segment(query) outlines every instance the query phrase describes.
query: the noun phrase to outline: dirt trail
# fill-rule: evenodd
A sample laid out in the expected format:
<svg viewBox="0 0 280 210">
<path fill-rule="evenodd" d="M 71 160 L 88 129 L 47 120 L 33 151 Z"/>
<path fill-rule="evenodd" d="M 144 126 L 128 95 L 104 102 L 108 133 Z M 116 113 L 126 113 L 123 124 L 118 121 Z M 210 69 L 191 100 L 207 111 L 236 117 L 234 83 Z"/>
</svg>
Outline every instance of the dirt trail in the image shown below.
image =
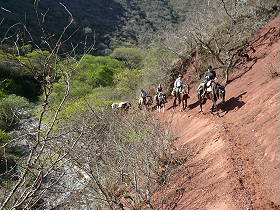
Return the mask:
<svg viewBox="0 0 280 210">
<path fill-rule="evenodd" d="M 169 208 L 178 210 L 197 209 L 221 210 L 252 209 L 262 210 L 279 209 L 279 178 L 279 77 L 272 78 L 267 70 L 273 66 L 278 70 L 279 66 L 279 23 L 279 17 L 258 33 L 255 38 L 260 36 L 271 30 L 266 36 L 257 41 L 254 45 L 256 52 L 250 54 L 253 60 L 245 63 L 241 66 L 239 71 L 232 75 L 233 81 L 226 87 L 226 103 L 220 106 L 222 117 L 218 118 L 209 113 L 211 104 L 209 100 L 204 108 L 205 114 L 201 114 L 197 105 L 195 86 L 191 91 L 190 109 L 184 112 L 170 110 L 161 115 L 162 119 L 171 122 L 172 128 L 179 138 L 176 142 L 177 154 L 188 159 L 179 174 L 178 173 L 167 191 L 169 202 L 173 201 Z"/>
</svg>

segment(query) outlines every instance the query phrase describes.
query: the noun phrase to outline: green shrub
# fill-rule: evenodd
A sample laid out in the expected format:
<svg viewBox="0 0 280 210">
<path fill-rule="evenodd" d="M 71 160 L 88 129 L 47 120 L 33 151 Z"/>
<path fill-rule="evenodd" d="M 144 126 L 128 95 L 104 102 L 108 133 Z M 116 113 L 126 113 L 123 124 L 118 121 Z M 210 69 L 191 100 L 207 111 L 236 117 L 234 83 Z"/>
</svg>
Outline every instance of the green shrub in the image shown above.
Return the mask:
<svg viewBox="0 0 280 210">
<path fill-rule="evenodd" d="M 170 79 L 171 79 L 170 74 L 173 73 L 169 71 L 171 68 L 172 63 L 173 63 L 176 58 L 171 52 L 167 51 L 164 47 L 159 44 L 154 44 L 156 45 L 151 46 L 149 50 L 147 52 L 144 61 L 144 67 L 142 71 L 142 78 L 141 85 L 146 89 L 155 88 L 160 83 L 165 85 L 163 86 L 169 86 L 167 85 L 171 82 Z"/>
<path fill-rule="evenodd" d="M 4 144 L 6 143 L 11 139 L 12 135 L 10 134 L 5 133 L 4 131 L 0 129 L 0 147 Z"/>
<path fill-rule="evenodd" d="M 135 96 L 135 92 L 138 88 L 141 76 L 141 72 L 138 70 L 134 70 L 126 69 L 116 75 L 115 78 L 116 87 L 115 90 L 116 90 L 115 93 L 120 99 L 125 97 L 126 99 L 127 100 L 132 98 Z"/>
<path fill-rule="evenodd" d="M 77 69 L 73 74 L 71 81 L 71 90 L 70 94 L 68 98 L 69 101 L 77 100 L 93 93 L 95 88 L 104 87 L 111 87 L 116 84 L 115 75 L 123 71 L 124 65 L 119 61 L 110 57 L 86 55 L 80 62 Z M 54 86 L 53 93 L 51 99 L 51 103 L 58 104 L 64 96 L 65 88 L 65 83 L 63 79 L 60 79 Z"/>
<path fill-rule="evenodd" d="M 123 62 L 124 62 L 125 66 L 130 69 L 141 68 L 143 63 L 144 55 L 141 49 L 137 48 L 116 48 L 112 53 L 110 56 Z"/>
<path fill-rule="evenodd" d="M 75 74 L 73 78 L 75 80 L 77 80 L 82 83 L 90 85 L 93 88 L 103 86 L 101 87 L 112 86 L 113 84 L 113 78 L 115 73 L 120 72 L 123 67 L 124 67 L 122 63 L 119 61 L 115 59 L 108 57 L 86 55 L 81 61 L 79 65 L 78 70 Z"/>
<path fill-rule="evenodd" d="M 25 98 L 14 95 L 8 95 L 7 97 L 3 98 L 0 102 L 0 129 L 4 130 L 8 130 L 12 128 L 20 119 L 22 114 L 21 113 L 22 109 L 28 106 L 30 104 L 29 103 Z"/>
<path fill-rule="evenodd" d="M 0 89 L 0 100 L 6 97 L 7 97 L 7 95 L 4 91 Z"/>
<path fill-rule="evenodd" d="M 37 100 L 41 92 L 41 86 L 38 81 L 34 78 L 34 74 L 26 68 L 22 67 L 16 59 L 16 55 L 12 55 L 7 53 L 0 50 L 0 88 L 4 92 L 8 94 L 16 94 L 14 95 L 22 96 L 34 101 Z M 18 58 L 27 64 L 32 65 L 28 62 L 32 60 L 28 59 L 22 56 Z"/>
<path fill-rule="evenodd" d="M 12 137 L 12 135 L 6 133 L 0 129 L 0 174 L 1 175 L 2 174 L 13 167 L 14 165 L 15 167 L 15 162 L 13 157 L 11 156 L 15 154 L 15 149 L 8 147 L 6 147 L 5 152 L 4 154 L 4 149 L 2 148 L 1 147 L 2 146 L 9 141 Z M 0 176 L 0 183 L 1 183 L 1 179 L 2 177 Z"/>
<path fill-rule="evenodd" d="M 0 82 L 0 88 L 6 92 L 6 93 L 11 94 L 15 94 L 19 92 L 21 92 L 22 88 L 22 86 L 14 81 L 13 79 L 6 79 Z"/>
</svg>

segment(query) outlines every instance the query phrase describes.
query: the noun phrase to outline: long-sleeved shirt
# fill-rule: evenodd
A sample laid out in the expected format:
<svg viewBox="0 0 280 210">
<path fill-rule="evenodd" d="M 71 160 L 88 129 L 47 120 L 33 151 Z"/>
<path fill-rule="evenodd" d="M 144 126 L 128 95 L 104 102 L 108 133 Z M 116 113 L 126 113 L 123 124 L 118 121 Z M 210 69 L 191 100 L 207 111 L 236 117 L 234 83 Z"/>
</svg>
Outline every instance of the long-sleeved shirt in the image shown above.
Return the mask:
<svg viewBox="0 0 280 210">
<path fill-rule="evenodd" d="M 174 83 L 174 88 L 181 87 L 185 84 L 184 83 L 183 79 L 179 78 L 177 78 Z"/>
</svg>

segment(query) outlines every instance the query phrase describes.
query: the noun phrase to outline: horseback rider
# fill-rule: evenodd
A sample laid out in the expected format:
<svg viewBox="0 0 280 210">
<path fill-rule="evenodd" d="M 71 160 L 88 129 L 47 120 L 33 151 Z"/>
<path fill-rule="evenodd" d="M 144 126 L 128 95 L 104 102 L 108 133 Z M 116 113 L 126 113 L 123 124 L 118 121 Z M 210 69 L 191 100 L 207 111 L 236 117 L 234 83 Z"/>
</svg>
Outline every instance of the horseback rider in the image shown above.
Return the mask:
<svg viewBox="0 0 280 210">
<path fill-rule="evenodd" d="M 205 77 L 206 81 L 215 80 L 216 78 L 216 72 L 214 71 L 212 66 L 210 65 L 209 65 L 206 74 L 205 72 Z"/>
<path fill-rule="evenodd" d="M 204 76 L 205 79 L 204 84 L 204 91 L 202 95 L 203 97 L 204 95 L 205 94 L 207 89 L 207 84 L 208 86 L 210 82 L 212 92 L 215 93 L 216 85 L 217 87 L 216 80 L 217 80 L 216 76 L 216 72 L 214 71 L 212 66 L 210 65 L 209 65 L 206 72 Z"/>
<path fill-rule="evenodd" d="M 143 89 L 141 89 L 140 96 L 140 100 L 144 101 L 143 102 L 143 104 L 146 104 L 146 99 L 148 95 L 148 93 Z"/>
<path fill-rule="evenodd" d="M 182 74 L 179 74 L 177 79 L 175 80 L 174 85 L 173 92 L 172 90 L 173 96 L 176 92 L 177 94 L 182 92 L 184 86 L 184 82 Z"/>
<path fill-rule="evenodd" d="M 160 83 L 159 85 L 156 92 L 157 94 L 161 92 L 162 92 L 162 87 Z"/>
<path fill-rule="evenodd" d="M 163 92 L 163 88 L 162 88 L 161 84 L 159 84 L 156 90 L 156 94 L 154 98 L 156 101 L 158 97 L 163 96 L 164 101 L 166 102 L 166 96 Z"/>
</svg>

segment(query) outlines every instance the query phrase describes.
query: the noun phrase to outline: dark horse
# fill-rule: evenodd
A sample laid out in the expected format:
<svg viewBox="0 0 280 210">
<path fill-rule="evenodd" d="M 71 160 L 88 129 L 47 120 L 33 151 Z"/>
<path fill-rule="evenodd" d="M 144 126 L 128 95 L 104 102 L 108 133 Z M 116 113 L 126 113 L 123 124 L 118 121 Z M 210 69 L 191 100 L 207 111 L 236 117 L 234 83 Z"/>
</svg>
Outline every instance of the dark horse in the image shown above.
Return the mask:
<svg viewBox="0 0 280 210">
<path fill-rule="evenodd" d="M 153 100 L 151 96 L 147 96 L 144 98 L 140 98 L 138 103 L 138 107 L 141 111 L 143 108 L 144 106 L 146 110 L 149 110 L 149 107 L 153 104 Z"/>
<path fill-rule="evenodd" d="M 182 110 L 185 110 L 187 107 L 187 100 L 189 97 L 189 85 L 186 86 L 188 87 L 184 87 L 180 90 L 182 91 L 176 90 L 174 90 L 173 95 L 174 96 L 173 107 L 174 109 L 176 106 L 176 102 L 178 98 L 179 107 L 182 101 Z"/>
<path fill-rule="evenodd" d="M 158 112 L 162 111 L 161 110 L 161 107 L 164 113 L 165 107 L 165 103 L 167 103 L 167 98 L 166 94 L 165 94 L 161 92 L 159 92 L 156 96 L 155 94 L 156 107 Z"/>
<path fill-rule="evenodd" d="M 222 103 L 226 102 L 225 101 L 225 86 L 219 85 L 221 84 L 216 84 L 216 87 L 214 91 L 212 91 L 211 84 L 206 88 L 206 90 L 205 94 L 203 94 L 204 90 L 204 84 L 206 83 L 201 83 L 198 88 L 198 99 L 200 106 L 200 112 L 202 112 L 202 105 L 209 99 L 211 100 L 213 104 L 211 108 L 212 114 L 215 110 L 216 111 L 218 116 L 219 116 L 218 108 L 216 103 L 218 99 L 222 99 Z"/>
</svg>

